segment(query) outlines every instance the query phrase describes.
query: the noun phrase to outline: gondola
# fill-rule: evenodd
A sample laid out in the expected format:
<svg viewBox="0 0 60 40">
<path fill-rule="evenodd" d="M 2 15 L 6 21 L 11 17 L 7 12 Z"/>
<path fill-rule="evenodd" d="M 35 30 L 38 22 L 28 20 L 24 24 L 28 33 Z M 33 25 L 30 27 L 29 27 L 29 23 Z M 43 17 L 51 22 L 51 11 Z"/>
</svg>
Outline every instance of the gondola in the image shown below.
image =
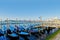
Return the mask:
<svg viewBox="0 0 60 40">
<path fill-rule="evenodd" d="M 29 33 L 37 38 L 38 38 L 38 29 L 34 28 L 34 25 L 30 25 L 28 29 L 28 31 Z"/>
<path fill-rule="evenodd" d="M 29 34 L 30 33 L 26 32 L 24 28 L 22 27 L 24 26 L 20 26 L 20 28 L 16 25 L 15 25 L 17 29 L 15 30 L 17 30 L 17 34 L 21 37 L 22 37 L 26 40 L 30 40 L 28 38 Z"/>
<path fill-rule="evenodd" d="M 3 26 L 0 30 L 0 40 L 9 40 L 7 39 L 5 33 L 6 35 L 6 26 Z"/>
<path fill-rule="evenodd" d="M 7 37 L 11 40 L 18 40 L 19 38 L 18 34 L 14 33 L 13 30 L 14 32 L 14 27 L 10 26 L 9 30 L 8 28 L 7 31 Z"/>
</svg>

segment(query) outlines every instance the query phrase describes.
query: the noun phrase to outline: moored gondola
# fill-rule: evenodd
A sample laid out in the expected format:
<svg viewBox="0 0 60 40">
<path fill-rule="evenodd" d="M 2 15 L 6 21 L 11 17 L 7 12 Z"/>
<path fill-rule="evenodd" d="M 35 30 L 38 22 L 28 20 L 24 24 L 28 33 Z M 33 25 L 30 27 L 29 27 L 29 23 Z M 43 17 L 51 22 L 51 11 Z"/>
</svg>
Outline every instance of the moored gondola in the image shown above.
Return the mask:
<svg viewBox="0 0 60 40">
<path fill-rule="evenodd" d="M 28 31 L 27 33 L 23 27 L 22 29 L 20 28 L 16 25 L 15 25 L 17 33 L 20 37 L 22 37 L 26 40 L 30 40 L 28 38 L 29 34 Z M 19 29 L 20 29 L 20 30 L 19 31 Z"/>
<path fill-rule="evenodd" d="M 7 37 L 11 40 L 18 40 L 19 38 L 18 34 L 17 34 L 13 32 L 14 30 L 15 29 L 10 27 L 10 29 L 7 29 Z"/>
</svg>

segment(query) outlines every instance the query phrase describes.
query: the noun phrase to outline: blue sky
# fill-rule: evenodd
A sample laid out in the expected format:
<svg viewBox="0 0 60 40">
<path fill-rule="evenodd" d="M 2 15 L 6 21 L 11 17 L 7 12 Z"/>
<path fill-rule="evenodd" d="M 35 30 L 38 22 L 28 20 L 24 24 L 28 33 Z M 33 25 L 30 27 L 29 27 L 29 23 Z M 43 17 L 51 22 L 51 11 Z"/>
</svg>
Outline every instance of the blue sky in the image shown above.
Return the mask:
<svg viewBox="0 0 60 40">
<path fill-rule="evenodd" d="M 44 19 L 57 16 L 58 17 L 60 17 L 60 1 L 58 0 L 0 0 L 0 18 L 5 19 L 6 18 L 10 18 L 10 19 L 14 18 L 25 19 L 40 19 L 38 17 L 42 16 L 43 20 Z"/>
</svg>

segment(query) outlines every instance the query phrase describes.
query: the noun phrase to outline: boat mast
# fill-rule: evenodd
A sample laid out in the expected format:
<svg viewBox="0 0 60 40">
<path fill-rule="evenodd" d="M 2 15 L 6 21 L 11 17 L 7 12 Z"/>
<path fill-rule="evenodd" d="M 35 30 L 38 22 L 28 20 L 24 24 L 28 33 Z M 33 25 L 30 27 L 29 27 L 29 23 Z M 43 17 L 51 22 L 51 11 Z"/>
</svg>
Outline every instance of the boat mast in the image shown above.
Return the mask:
<svg viewBox="0 0 60 40">
<path fill-rule="evenodd" d="M 9 28 L 9 22 L 8 18 L 6 19 L 7 23 L 7 28 Z"/>
<path fill-rule="evenodd" d="M 18 25 L 18 18 L 16 18 L 16 24 L 14 25 Z"/>
<path fill-rule="evenodd" d="M 39 17 L 41 25 L 39 26 L 42 26 L 42 17 L 41 16 Z"/>
<path fill-rule="evenodd" d="M 42 19 L 41 15 L 39 18 L 40 20 L 40 24 L 41 22 L 40 27 L 42 27 L 43 26 Z M 38 28 L 38 29 L 40 33 L 40 28 Z"/>
<path fill-rule="evenodd" d="M 2 27 L 2 19 L 0 19 L 0 30 Z"/>
</svg>

